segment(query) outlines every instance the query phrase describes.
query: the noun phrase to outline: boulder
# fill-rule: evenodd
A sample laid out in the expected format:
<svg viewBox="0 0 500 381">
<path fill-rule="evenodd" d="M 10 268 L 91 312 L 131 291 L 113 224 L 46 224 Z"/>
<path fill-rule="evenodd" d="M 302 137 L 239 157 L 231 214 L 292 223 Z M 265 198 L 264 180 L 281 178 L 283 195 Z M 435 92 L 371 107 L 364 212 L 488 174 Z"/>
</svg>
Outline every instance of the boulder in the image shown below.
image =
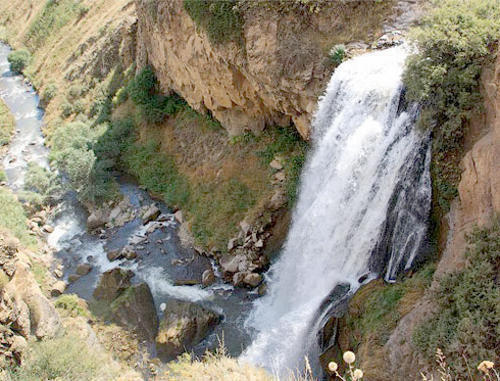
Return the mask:
<svg viewBox="0 0 500 381">
<path fill-rule="evenodd" d="M 273 211 L 275 211 L 281 208 L 286 205 L 287 201 L 287 198 L 284 191 L 282 189 L 278 189 L 274 194 L 268 204 L 268 208 L 272 210 Z"/>
<path fill-rule="evenodd" d="M 43 231 L 45 231 L 45 232 L 50 234 L 51 233 L 54 231 L 54 227 L 50 225 L 47 224 L 42 227 Z"/>
<path fill-rule="evenodd" d="M 98 209 L 91 213 L 87 219 L 87 227 L 89 230 L 93 230 L 105 225 L 108 221 L 108 220 L 105 214 L 102 210 Z"/>
<path fill-rule="evenodd" d="M 103 273 L 100 278 L 99 282 L 93 294 L 94 298 L 110 302 L 116 298 L 124 291 L 131 286 L 131 279 L 134 275 L 131 270 L 126 270 L 119 268 L 114 268 Z"/>
<path fill-rule="evenodd" d="M 227 250 L 230 251 L 237 246 L 238 242 L 238 238 L 233 238 L 228 241 Z"/>
<path fill-rule="evenodd" d="M 51 286 L 50 291 L 51 296 L 54 297 L 60 296 L 65 290 L 66 288 L 66 282 L 65 282 L 61 280 L 59 281 L 57 281 Z"/>
<path fill-rule="evenodd" d="M 107 257 L 110 262 L 116 260 L 123 258 L 123 253 L 121 250 L 117 249 L 113 250 L 111 250 L 106 253 Z"/>
<path fill-rule="evenodd" d="M 219 263 L 223 272 L 226 273 L 234 273 L 238 272 L 240 263 L 246 261 L 246 260 L 245 256 L 240 254 L 238 255 L 232 256 L 234 255 L 225 254 L 220 258 Z"/>
<path fill-rule="evenodd" d="M 245 280 L 246 274 L 243 272 L 238 272 L 234 274 L 232 280 L 234 286 L 237 287 L 243 286 L 244 278 Z"/>
<path fill-rule="evenodd" d="M 281 162 L 275 158 L 275 159 L 271 161 L 270 166 L 272 168 L 278 170 L 282 170 L 283 168 L 283 166 Z"/>
<path fill-rule="evenodd" d="M 179 210 L 175 212 L 174 216 L 178 223 L 182 224 L 184 221 L 183 214 L 181 210 Z"/>
<path fill-rule="evenodd" d="M 68 276 L 68 283 L 70 283 L 70 284 L 75 282 L 80 279 L 81 276 L 77 274 L 72 274 Z"/>
<path fill-rule="evenodd" d="M 111 304 L 112 320 L 117 324 L 132 330 L 137 334 L 140 339 L 150 342 L 154 340 L 158 331 L 158 319 L 156 314 L 156 310 L 150 288 L 146 283 L 142 283 L 128 287 Z"/>
<path fill-rule="evenodd" d="M 215 282 L 215 277 L 214 273 L 212 269 L 206 269 L 202 274 L 202 284 L 204 287 L 208 287 L 209 286 Z"/>
<path fill-rule="evenodd" d="M 263 278 L 261 274 L 255 273 L 250 273 L 246 274 L 243 280 L 243 281 L 246 285 L 251 287 L 254 288 L 256 287 L 262 282 Z"/>
<path fill-rule="evenodd" d="M 75 271 L 77 275 L 83 276 L 88 274 L 92 269 L 92 267 L 90 264 L 86 263 L 85 263 L 77 266 L 76 271 Z"/>
<path fill-rule="evenodd" d="M 221 319 L 219 315 L 194 303 L 172 299 L 166 302 L 165 312 L 160 324 L 159 330 L 156 339 L 158 353 L 167 360 L 172 359 L 186 350 L 186 348 L 190 348 L 202 341 L 213 328 L 218 324 Z"/>
<path fill-rule="evenodd" d="M 157 219 L 161 212 L 159 208 L 155 205 L 153 204 L 149 206 L 149 207 L 143 214 L 142 216 L 143 224 L 147 224 L 148 222 L 153 221 Z"/>
</svg>

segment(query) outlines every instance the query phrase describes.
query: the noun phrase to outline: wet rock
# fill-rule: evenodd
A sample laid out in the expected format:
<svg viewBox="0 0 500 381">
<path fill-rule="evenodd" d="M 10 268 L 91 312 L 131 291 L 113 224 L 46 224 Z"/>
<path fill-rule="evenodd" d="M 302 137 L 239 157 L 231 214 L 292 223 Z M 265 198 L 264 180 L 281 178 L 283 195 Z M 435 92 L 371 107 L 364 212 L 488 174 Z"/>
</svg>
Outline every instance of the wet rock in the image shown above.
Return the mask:
<svg viewBox="0 0 500 381">
<path fill-rule="evenodd" d="M 136 252 L 137 251 L 132 250 L 128 250 L 125 254 L 125 258 L 128 260 L 132 260 L 137 258 L 138 256 Z"/>
<path fill-rule="evenodd" d="M 267 292 L 267 284 L 265 283 L 261 283 L 259 287 L 258 286 L 258 291 L 257 291 L 259 296 L 264 296 Z"/>
<path fill-rule="evenodd" d="M 151 224 L 146 231 L 146 234 L 151 234 L 155 231 L 161 227 L 161 224 L 157 223 L 155 223 Z"/>
<path fill-rule="evenodd" d="M 117 324 L 133 330 L 142 339 L 148 341 L 153 341 L 157 335 L 158 329 L 158 320 L 153 298 L 149 286 L 145 283 L 141 283 L 129 287 L 118 296 L 111 304 L 112 320 Z"/>
<path fill-rule="evenodd" d="M 215 277 L 214 273 L 212 269 L 208 269 L 204 271 L 202 275 L 202 284 L 204 287 L 208 287 L 209 286 L 215 282 Z"/>
<path fill-rule="evenodd" d="M 53 273 L 57 278 L 61 278 L 63 277 L 63 273 L 62 269 L 56 268 L 53 272 Z"/>
<path fill-rule="evenodd" d="M 99 300 L 104 300 L 110 302 L 116 298 L 124 291 L 131 286 L 131 279 L 134 275 L 131 270 L 126 270 L 119 268 L 114 268 L 103 273 L 100 278 L 99 282 L 93 294 L 94 297 Z"/>
<path fill-rule="evenodd" d="M 123 258 L 122 250 L 121 252 L 119 249 L 114 249 L 116 250 L 111 250 L 106 253 L 108 254 L 106 254 L 109 261 L 112 261 Z"/>
<path fill-rule="evenodd" d="M 76 271 L 75 271 L 77 275 L 83 276 L 88 274 L 92 269 L 92 267 L 90 264 L 86 263 L 85 263 L 77 266 Z"/>
<path fill-rule="evenodd" d="M 68 283 L 70 283 L 70 284 L 75 282 L 79 280 L 81 276 L 77 274 L 72 274 L 68 276 Z"/>
<path fill-rule="evenodd" d="M 253 288 L 257 287 L 262 281 L 263 279 L 262 275 L 257 273 L 249 273 L 247 274 L 246 274 L 243 280 L 244 283 L 249 286 Z"/>
<path fill-rule="evenodd" d="M 53 232 L 55 228 L 50 225 L 46 224 L 47 225 L 44 225 L 42 229 L 47 233 L 49 233 L 49 234 Z"/>
<path fill-rule="evenodd" d="M 201 282 L 197 279 L 193 279 L 178 279 L 174 280 L 174 285 L 177 286 L 191 286 L 199 284 Z"/>
<path fill-rule="evenodd" d="M 156 337 L 157 349 L 160 355 L 169 359 L 173 359 L 187 348 L 191 348 L 205 338 L 210 331 L 218 324 L 221 318 L 217 314 L 194 303 L 185 301 L 175 300 L 170 300 L 166 302 L 166 306 L 163 318 L 160 323 L 158 334 Z"/>
<path fill-rule="evenodd" d="M 153 204 L 149 206 L 149 207 L 143 214 L 142 216 L 143 224 L 147 224 L 148 222 L 156 220 L 159 216 L 161 212 L 159 208 L 155 205 Z"/>
<path fill-rule="evenodd" d="M 66 282 L 62 281 L 57 281 L 51 286 L 50 291 L 51 296 L 54 297 L 60 296 L 65 290 L 66 288 Z"/>
</svg>

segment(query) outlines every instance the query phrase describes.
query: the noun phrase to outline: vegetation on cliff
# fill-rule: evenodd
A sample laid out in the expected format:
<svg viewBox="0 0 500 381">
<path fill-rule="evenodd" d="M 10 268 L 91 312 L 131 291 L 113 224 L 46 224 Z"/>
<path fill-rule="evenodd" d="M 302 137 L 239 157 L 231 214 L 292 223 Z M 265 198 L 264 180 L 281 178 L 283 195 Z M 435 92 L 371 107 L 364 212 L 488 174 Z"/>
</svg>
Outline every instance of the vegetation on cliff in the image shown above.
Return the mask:
<svg viewBox="0 0 500 381">
<path fill-rule="evenodd" d="M 0 147 L 5 145 L 9 143 L 12 135 L 14 131 L 14 125 L 15 127 L 14 119 L 4 102 L 0 98 Z"/>
<path fill-rule="evenodd" d="M 498 359 L 499 355 L 500 319 L 500 286 L 498 280 L 500 268 L 500 221 L 496 221 L 491 228 L 477 229 L 467 238 L 470 246 L 466 254 L 467 263 L 464 269 L 442 276 L 437 287 L 432 293 L 433 300 L 437 303 L 438 307 L 432 318 L 418 327 L 414 333 L 413 340 L 417 347 L 431 360 L 434 356 L 436 348 L 440 348 L 446 357 L 447 362 L 453 373 L 466 380 L 471 368 L 475 368 L 479 362 L 485 359 Z"/>
<path fill-rule="evenodd" d="M 480 78 L 481 70 L 494 56 L 495 46 L 500 38 L 500 9 L 496 0 L 446 0 L 434 2 L 434 8 L 422 19 L 422 25 L 413 31 L 414 39 L 419 51 L 410 58 L 405 76 L 408 99 L 419 102 L 423 108 L 420 122 L 424 127 L 433 131 L 433 161 L 432 166 L 433 184 L 439 207 L 446 212 L 452 199 L 457 196 L 457 188 L 461 172 L 459 163 L 463 155 L 464 136 L 471 117 L 481 109 Z"/>
</svg>

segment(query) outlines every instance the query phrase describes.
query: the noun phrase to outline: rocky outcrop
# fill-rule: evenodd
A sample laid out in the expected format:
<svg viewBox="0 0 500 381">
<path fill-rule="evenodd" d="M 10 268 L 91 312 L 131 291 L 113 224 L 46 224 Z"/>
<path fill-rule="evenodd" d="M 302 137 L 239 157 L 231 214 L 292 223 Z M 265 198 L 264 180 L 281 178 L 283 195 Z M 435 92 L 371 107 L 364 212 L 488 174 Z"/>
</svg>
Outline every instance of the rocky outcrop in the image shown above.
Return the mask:
<svg viewBox="0 0 500 381">
<path fill-rule="evenodd" d="M 103 300 L 109 302 L 113 301 L 116 298 L 124 291 L 131 286 L 131 279 L 134 275 L 131 270 L 126 270 L 119 268 L 114 268 L 103 273 L 100 278 L 99 282 L 93 294 L 94 297 L 99 300 Z"/>
<path fill-rule="evenodd" d="M 180 95 L 195 109 L 202 112 L 209 111 L 233 136 L 247 130 L 259 132 L 267 125 L 288 126 L 292 121 L 303 137 L 309 137 L 309 124 L 319 96 L 324 88 L 333 68 L 326 53 L 334 44 L 335 37 L 349 30 L 350 38 L 360 38 L 352 19 L 358 18 L 364 20 L 363 33 L 373 39 L 382 27 L 382 21 L 391 11 L 384 3 L 358 1 L 327 4 L 319 13 L 298 13 L 269 6 L 248 6 L 241 9 L 244 20 L 242 43 L 213 44 L 202 29 L 197 27 L 183 7 L 183 1 L 171 0 L 136 0 L 138 19 L 138 65 L 142 66 L 148 63 L 153 66 L 164 91 L 174 91 Z"/>
<path fill-rule="evenodd" d="M 149 286 L 145 283 L 141 283 L 129 287 L 120 294 L 111 304 L 112 320 L 119 325 L 126 327 L 136 332 L 139 337 L 148 342 L 154 341 L 158 330 L 158 319 L 156 314 L 156 310 L 152 294 Z"/>
<path fill-rule="evenodd" d="M 202 307 L 194 303 L 172 299 L 167 301 L 163 306 L 164 312 L 164 316 L 160 323 L 158 334 L 156 338 L 157 348 L 160 355 L 168 359 L 172 359 L 183 352 L 188 348 L 192 347 L 200 342 L 220 320 L 219 316 L 213 312 Z"/>
</svg>

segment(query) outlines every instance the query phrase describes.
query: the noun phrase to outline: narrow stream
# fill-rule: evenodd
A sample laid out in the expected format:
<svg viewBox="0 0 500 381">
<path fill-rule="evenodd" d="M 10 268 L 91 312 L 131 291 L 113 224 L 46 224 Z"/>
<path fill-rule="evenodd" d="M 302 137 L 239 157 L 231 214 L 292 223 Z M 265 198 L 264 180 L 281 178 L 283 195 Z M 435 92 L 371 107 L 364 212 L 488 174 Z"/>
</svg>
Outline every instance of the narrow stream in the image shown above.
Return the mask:
<svg viewBox="0 0 500 381">
<path fill-rule="evenodd" d="M 129 179 L 121 176 L 118 180 L 122 194 L 129 199 L 132 207 L 137 210 L 146 205 L 156 204 L 162 212 L 160 227 L 146 237 L 146 231 L 154 221 L 144 226 L 140 218 L 136 218 L 123 226 L 106 230 L 97 235 L 87 233 L 86 222 L 88 213 L 69 193 L 56 209 L 58 211 L 51 221 L 54 231 L 46 238 L 64 265 L 64 279 L 74 272 L 78 264 L 89 263 L 92 267 L 91 272 L 68 286 L 66 293 L 75 293 L 87 300 L 91 300 L 93 291 L 101 273 L 117 266 L 132 270 L 134 274 L 133 283 L 146 282 L 151 289 L 159 317 L 161 319 L 160 304 L 171 298 L 195 302 L 222 315 L 223 320 L 209 337 L 192 349 L 194 353 L 201 354 L 207 349 L 218 345 L 218 338 L 223 336 L 225 345 L 231 355 L 239 355 L 249 343 L 249 335 L 243 327 L 257 293 L 241 289 L 236 289 L 217 280 L 215 284 L 204 289 L 197 285 L 189 286 L 175 286 L 175 282 L 192 279 L 201 279 L 201 273 L 212 265 L 208 259 L 199 255 L 194 250 L 182 248 L 177 235 L 178 225 L 169 209 L 161 203 L 153 199 Z M 16 131 L 3 164 L 10 188 L 17 193 L 22 190 L 27 166 L 30 160 L 48 168 L 48 150 L 45 146 L 42 131 L 44 112 L 38 107 L 39 99 L 35 91 L 23 78 L 10 72 L 7 59 L 10 49 L 6 44 L 0 44 L 0 95 L 15 117 Z M 125 259 L 111 262 L 107 259 L 106 251 L 125 247 L 130 242 L 141 242 L 137 247 L 138 258 L 131 261 Z"/>
</svg>

